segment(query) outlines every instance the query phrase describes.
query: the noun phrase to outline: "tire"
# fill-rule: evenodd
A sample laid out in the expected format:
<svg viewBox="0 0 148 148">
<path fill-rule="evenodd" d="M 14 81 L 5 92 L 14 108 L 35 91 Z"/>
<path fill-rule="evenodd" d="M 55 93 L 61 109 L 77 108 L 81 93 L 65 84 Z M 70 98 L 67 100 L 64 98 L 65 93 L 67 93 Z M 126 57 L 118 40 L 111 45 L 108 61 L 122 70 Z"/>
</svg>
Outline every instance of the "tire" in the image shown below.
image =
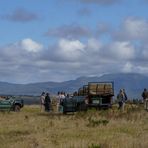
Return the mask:
<svg viewBox="0 0 148 148">
<path fill-rule="evenodd" d="M 14 108 L 15 113 L 16 112 L 20 112 L 20 108 L 21 109 L 19 105 L 15 105 Z"/>
</svg>

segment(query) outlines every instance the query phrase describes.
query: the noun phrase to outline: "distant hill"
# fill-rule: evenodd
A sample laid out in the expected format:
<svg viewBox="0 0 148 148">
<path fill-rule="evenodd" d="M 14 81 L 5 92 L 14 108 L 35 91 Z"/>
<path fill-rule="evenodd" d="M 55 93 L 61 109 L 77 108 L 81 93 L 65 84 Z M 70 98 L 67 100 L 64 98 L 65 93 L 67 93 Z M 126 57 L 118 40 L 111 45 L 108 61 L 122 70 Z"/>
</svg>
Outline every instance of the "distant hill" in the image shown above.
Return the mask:
<svg viewBox="0 0 148 148">
<path fill-rule="evenodd" d="M 122 74 L 124 73 L 119 73 L 117 74 L 106 74 L 102 76 L 98 77 L 80 77 L 75 80 L 71 80 L 62 82 L 43 82 L 39 83 L 23 84 L 15 84 L 4 82 L 0 82 L 0 94 L 3 95 L 40 95 L 42 91 L 47 91 L 51 93 L 51 94 L 55 94 L 59 91 L 72 92 L 76 91 L 81 87 L 89 82 L 108 81 L 112 81 L 114 82 L 115 94 L 115 96 L 118 92 L 120 88 L 125 88 L 127 93 L 130 98 L 141 98 L 141 93 L 143 90 L 143 88 L 148 88 L 148 76 L 143 75 L 134 73 Z"/>
</svg>

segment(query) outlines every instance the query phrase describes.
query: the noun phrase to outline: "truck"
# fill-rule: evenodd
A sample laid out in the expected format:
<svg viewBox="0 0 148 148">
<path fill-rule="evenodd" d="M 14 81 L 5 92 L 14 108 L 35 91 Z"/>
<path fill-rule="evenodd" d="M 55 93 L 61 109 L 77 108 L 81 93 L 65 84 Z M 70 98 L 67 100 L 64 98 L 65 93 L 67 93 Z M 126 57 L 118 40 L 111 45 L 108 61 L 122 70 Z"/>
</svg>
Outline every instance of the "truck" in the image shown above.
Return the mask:
<svg viewBox="0 0 148 148">
<path fill-rule="evenodd" d="M 104 108 L 102 109 L 106 109 L 111 108 L 112 100 L 113 95 L 114 97 L 114 83 L 112 82 L 89 82 L 88 85 L 88 96 L 87 94 L 88 100 L 88 107 L 96 107 L 98 110 L 98 108 L 100 109 Z"/>
<path fill-rule="evenodd" d="M 81 111 L 85 111 L 90 108 L 102 109 L 106 109 L 111 108 L 112 104 L 112 98 L 114 95 L 114 83 L 112 82 L 89 82 L 88 85 L 84 85 L 83 87 L 79 88 L 77 93 L 75 92 L 73 97 L 69 98 L 65 98 L 65 100 L 63 102 L 63 113 L 72 112 Z"/>
<path fill-rule="evenodd" d="M 7 97 L 1 97 L 0 100 L 0 111 L 12 111 L 19 112 L 24 105 L 24 101 L 21 99 L 15 99 L 15 97 L 9 96 Z"/>
</svg>

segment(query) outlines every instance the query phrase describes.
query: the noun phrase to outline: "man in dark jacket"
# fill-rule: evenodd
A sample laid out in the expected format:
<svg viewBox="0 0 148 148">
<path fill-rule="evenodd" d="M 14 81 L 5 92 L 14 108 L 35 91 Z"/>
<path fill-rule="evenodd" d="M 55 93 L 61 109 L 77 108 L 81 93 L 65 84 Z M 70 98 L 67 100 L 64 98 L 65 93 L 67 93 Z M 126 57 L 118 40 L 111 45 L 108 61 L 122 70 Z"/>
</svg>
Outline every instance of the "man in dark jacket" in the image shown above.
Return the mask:
<svg viewBox="0 0 148 148">
<path fill-rule="evenodd" d="M 148 109 L 148 92 L 146 88 L 145 88 L 143 92 L 142 91 L 142 95 L 144 103 L 144 107 L 147 111 Z"/>
<path fill-rule="evenodd" d="M 49 112 L 50 110 L 51 99 L 50 98 L 49 93 L 46 93 L 45 100 L 45 111 Z"/>
</svg>

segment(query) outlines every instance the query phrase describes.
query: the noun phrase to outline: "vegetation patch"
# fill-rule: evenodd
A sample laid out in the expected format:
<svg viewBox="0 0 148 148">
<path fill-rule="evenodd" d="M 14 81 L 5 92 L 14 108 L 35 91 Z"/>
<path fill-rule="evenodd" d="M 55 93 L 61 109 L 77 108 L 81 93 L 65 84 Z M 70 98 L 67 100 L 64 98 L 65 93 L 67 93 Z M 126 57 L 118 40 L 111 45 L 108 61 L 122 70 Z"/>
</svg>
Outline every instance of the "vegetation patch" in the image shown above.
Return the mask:
<svg viewBox="0 0 148 148">
<path fill-rule="evenodd" d="M 147 139 L 148 137 L 148 114 L 143 108 L 139 107 L 139 111 L 137 111 L 137 105 L 135 110 L 127 105 L 124 112 L 119 111 L 115 105 L 113 108 L 108 110 L 89 110 L 85 112 L 78 112 L 73 115 L 69 114 L 65 115 L 53 113 L 48 113 L 40 112 L 40 106 L 26 106 L 18 113 L 11 112 L 9 113 L 0 113 L 0 147 L 5 148 L 34 148 L 38 147 L 43 148 L 47 148 L 51 147 L 57 148 L 61 147 L 74 148 L 117 148 L 133 147 L 136 148 L 142 147 L 147 147 L 148 143 Z"/>
<path fill-rule="evenodd" d="M 90 118 L 89 117 L 87 126 L 90 127 L 94 127 L 102 125 L 105 126 L 109 123 L 109 121 L 105 119 L 98 119 L 100 120 Z"/>
<path fill-rule="evenodd" d="M 92 142 L 92 144 L 87 147 L 90 148 L 101 148 L 101 145 L 97 144 L 93 144 Z"/>
</svg>

